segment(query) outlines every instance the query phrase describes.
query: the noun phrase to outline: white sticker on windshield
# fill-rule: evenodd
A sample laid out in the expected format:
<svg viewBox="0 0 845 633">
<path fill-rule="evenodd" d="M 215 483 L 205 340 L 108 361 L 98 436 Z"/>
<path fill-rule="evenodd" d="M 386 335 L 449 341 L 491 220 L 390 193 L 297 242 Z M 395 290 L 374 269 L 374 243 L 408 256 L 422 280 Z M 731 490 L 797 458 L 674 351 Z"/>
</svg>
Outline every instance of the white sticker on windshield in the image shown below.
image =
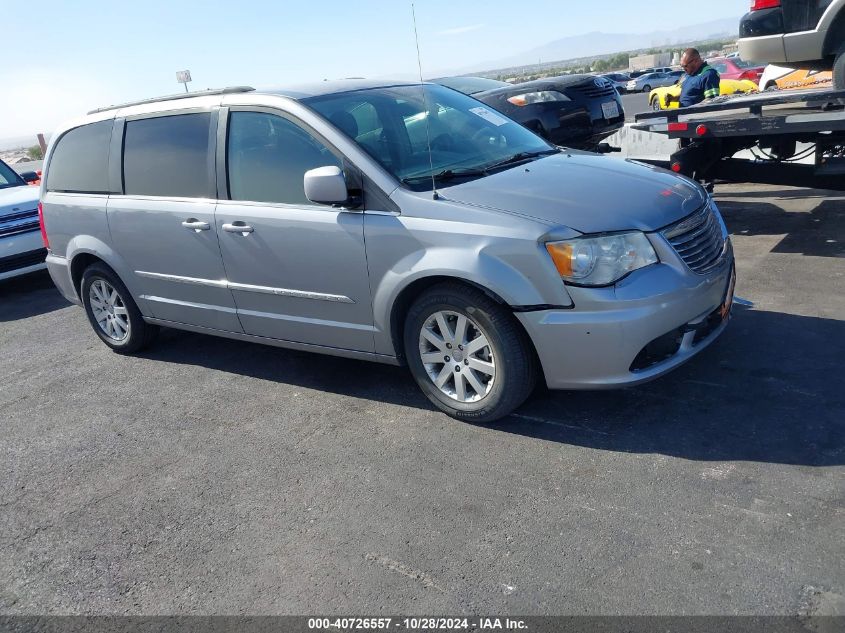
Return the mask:
<svg viewBox="0 0 845 633">
<path fill-rule="evenodd" d="M 470 109 L 471 112 L 491 123 L 496 126 L 501 126 L 508 123 L 509 120 L 498 114 L 484 107 L 475 107 Z"/>
</svg>

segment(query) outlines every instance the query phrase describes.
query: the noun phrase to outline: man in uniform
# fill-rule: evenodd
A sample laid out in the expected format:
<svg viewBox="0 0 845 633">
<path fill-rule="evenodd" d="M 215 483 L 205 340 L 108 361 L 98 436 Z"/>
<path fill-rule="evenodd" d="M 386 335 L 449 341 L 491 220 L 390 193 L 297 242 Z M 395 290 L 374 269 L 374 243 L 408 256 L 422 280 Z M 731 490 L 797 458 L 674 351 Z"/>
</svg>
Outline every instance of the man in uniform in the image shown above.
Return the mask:
<svg viewBox="0 0 845 633">
<path fill-rule="evenodd" d="M 686 49 L 681 58 L 681 66 L 687 75 L 681 83 L 681 97 L 666 95 L 665 102 L 667 106 L 672 102 L 679 101 L 680 107 L 691 106 L 716 97 L 720 95 L 720 80 L 718 72 L 702 59 L 698 50 L 693 48 Z"/>
</svg>

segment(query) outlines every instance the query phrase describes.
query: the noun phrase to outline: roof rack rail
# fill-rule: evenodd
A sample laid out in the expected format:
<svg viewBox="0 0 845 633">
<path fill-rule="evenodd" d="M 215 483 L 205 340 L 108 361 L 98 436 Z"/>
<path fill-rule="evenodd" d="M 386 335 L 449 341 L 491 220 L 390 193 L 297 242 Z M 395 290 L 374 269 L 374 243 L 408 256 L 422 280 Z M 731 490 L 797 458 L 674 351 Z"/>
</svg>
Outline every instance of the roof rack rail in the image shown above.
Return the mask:
<svg viewBox="0 0 845 633">
<path fill-rule="evenodd" d="M 241 93 L 254 91 L 255 88 L 248 86 L 232 86 L 220 89 L 211 89 L 197 92 L 181 93 L 129 102 L 100 108 L 89 111 L 88 115 L 127 107 L 188 98 Z"/>
</svg>

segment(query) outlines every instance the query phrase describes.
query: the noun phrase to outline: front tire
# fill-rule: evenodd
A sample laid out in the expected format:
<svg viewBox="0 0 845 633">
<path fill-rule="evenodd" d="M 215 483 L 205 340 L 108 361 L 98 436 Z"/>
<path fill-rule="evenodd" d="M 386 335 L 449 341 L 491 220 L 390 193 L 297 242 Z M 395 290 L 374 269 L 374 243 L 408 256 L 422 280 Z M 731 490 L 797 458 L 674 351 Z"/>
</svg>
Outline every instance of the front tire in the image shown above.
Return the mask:
<svg viewBox="0 0 845 633">
<path fill-rule="evenodd" d="M 146 323 L 128 290 L 116 274 L 105 265 L 97 263 L 91 265 L 84 271 L 81 282 L 80 294 L 88 320 L 95 332 L 104 343 L 116 352 L 126 354 L 137 352 L 150 344 L 158 333 L 158 327 Z"/>
<path fill-rule="evenodd" d="M 651 107 L 653 111 L 657 111 L 661 110 L 661 108 L 660 101 L 658 97 L 654 97 L 651 101 Z"/>
<path fill-rule="evenodd" d="M 835 90 L 845 90 L 845 48 L 839 52 L 835 60 L 832 73 L 833 77 L 833 85 Z"/>
<path fill-rule="evenodd" d="M 479 423 L 492 422 L 510 414 L 528 398 L 536 383 L 536 363 L 530 341 L 511 313 L 478 289 L 460 284 L 442 284 L 431 288 L 418 297 L 409 310 L 404 327 L 404 348 L 410 370 L 421 390 L 436 407 L 456 419 Z"/>
<path fill-rule="evenodd" d="M 653 88 L 649 85 L 645 85 L 642 91 L 644 93 L 650 93 L 652 89 Z"/>
</svg>

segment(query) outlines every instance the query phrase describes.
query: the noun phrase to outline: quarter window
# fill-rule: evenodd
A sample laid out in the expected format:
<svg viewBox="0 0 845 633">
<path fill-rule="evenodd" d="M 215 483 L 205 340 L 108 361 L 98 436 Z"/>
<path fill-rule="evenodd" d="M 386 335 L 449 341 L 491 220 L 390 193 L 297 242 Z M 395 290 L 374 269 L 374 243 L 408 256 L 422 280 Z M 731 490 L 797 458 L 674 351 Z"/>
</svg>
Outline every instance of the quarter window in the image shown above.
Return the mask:
<svg viewBox="0 0 845 633">
<path fill-rule="evenodd" d="M 227 163 L 230 199 L 236 200 L 293 204 L 311 204 L 304 194 L 304 174 L 309 170 L 324 166 L 341 166 L 340 162 L 330 150 L 312 135 L 292 122 L 280 116 L 258 112 L 231 112 L 228 126 Z"/>
<path fill-rule="evenodd" d="M 124 154 L 123 169 L 124 187 L 126 195 L 139 195 L 206 198 L 215 196 L 210 178 L 209 157 L 209 135 L 210 113 L 197 113 L 127 121 L 124 139 Z"/>
<path fill-rule="evenodd" d="M 47 191 L 105 194 L 109 192 L 108 172 L 109 147 L 113 123 L 112 119 L 82 126 L 71 130 L 62 136 L 52 153 L 48 168 L 47 181 Z"/>
</svg>

